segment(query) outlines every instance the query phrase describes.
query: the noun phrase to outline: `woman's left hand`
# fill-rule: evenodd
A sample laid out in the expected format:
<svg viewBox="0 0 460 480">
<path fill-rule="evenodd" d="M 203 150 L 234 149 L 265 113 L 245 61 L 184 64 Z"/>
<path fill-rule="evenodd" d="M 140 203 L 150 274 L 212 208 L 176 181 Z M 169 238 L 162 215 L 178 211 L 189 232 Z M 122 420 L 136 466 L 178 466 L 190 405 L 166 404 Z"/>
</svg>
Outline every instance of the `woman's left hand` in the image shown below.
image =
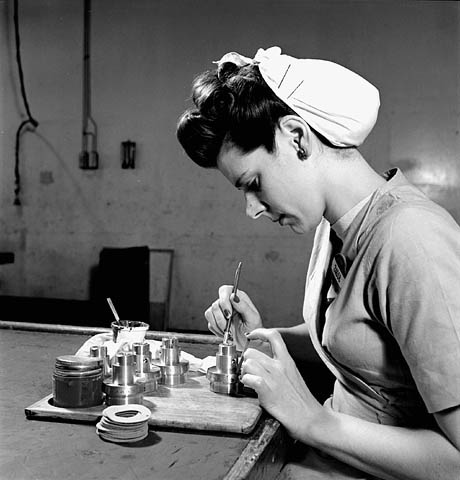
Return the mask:
<svg viewBox="0 0 460 480">
<path fill-rule="evenodd" d="M 248 336 L 249 340 L 260 340 L 269 342 L 273 353 L 273 358 L 253 348 L 248 348 L 245 353 L 241 371 L 241 380 L 244 385 L 252 388 L 257 392 L 260 404 L 273 416 L 281 422 L 293 438 L 301 438 L 305 442 L 305 435 L 314 419 L 324 411 L 322 406 L 313 396 L 305 383 L 288 351 L 280 333 L 274 329 L 266 329 L 262 328 L 252 331 Z"/>
</svg>

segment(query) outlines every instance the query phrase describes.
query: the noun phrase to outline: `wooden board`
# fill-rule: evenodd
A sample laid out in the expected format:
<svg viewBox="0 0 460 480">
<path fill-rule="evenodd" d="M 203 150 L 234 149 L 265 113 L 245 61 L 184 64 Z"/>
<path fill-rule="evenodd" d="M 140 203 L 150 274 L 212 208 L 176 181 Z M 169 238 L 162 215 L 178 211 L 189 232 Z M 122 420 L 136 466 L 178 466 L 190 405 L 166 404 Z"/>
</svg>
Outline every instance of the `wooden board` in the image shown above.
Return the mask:
<svg viewBox="0 0 460 480">
<path fill-rule="evenodd" d="M 186 384 L 174 387 L 160 385 L 153 396 L 144 396 L 144 405 L 150 408 L 152 413 L 148 424 L 155 426 L 248 434 L 252 431 L 260 418 L 262 411 L 256 398 L 244 397 L 232 397 L 211 392 L 205 375 L 193 372 L 188 372 Z M 95 422 L 102 416 L 102 411 L 107 406 L 103 405 L 87 408 L 64 408 L 52 406 L 52 395 L 49 395 L 25 409 L 25 413 L 28 418 L 56 419 Z"/>
</svg>

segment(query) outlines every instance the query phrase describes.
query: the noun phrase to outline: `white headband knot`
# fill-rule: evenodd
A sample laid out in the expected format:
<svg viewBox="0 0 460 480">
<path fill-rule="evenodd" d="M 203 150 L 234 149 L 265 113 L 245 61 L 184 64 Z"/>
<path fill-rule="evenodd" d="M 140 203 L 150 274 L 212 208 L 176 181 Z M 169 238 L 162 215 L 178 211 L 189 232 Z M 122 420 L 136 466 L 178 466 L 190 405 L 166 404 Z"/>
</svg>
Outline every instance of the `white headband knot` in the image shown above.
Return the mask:
<svg viewBox="0 0 460 480">
<path fill-rule="evenodd" d="M 227 62 L 233 63 L 240 67 L 252 64 L 258 65 L 261 74 L 270 89 L 314 129 L 324 136 L 334 145 L 342 147 L 357 146 L 363 143 L 375 124 L 380 104 L 379 92 L 373 85 L 359 75 L 336 63 L 317 59 L 298 59 L 281 53 L 280 47 L 272 47 L 265 50 L 260 48 L 253 59 L 241 55 L 235 52 L 226 53 L 216 64 L 220 65 Z"/>
</svg>

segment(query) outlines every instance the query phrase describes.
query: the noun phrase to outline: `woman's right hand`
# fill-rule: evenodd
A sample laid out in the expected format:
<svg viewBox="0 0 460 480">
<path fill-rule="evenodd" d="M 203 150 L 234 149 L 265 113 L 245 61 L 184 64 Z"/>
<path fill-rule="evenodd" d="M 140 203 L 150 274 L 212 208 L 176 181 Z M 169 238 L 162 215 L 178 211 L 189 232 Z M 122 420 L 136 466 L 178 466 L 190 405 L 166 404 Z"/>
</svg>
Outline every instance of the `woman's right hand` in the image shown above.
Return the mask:
<svg viewBox="0 0 460 480">
<path fill-rule="evenodd" d="M 208 323 L 208 329 L 218 337 L 222 337 L 228 320 L 231 316 L 233 311 L 235 312 L 233 316 L 231 331 L 234 341 L 238 350 L 243 350 L 246 344 L 246 334 L 257 328 L 263 327 L 261 316 L 249 297 L 244 291 L 238 289 L 237 293 L 234 297 L 232 293 L 233 286 L 229 285 L 224 285 L 219 288 L 219 297 L 205 312 L 205 317 Z"/>
</svg>

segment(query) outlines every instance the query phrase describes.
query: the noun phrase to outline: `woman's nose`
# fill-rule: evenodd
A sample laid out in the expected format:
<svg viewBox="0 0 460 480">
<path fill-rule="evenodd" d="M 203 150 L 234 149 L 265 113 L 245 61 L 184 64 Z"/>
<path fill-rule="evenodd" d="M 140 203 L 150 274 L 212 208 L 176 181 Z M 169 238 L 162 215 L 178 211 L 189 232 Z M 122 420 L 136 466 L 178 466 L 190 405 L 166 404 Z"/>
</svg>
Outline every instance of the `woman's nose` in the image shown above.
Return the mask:
<svg viewBox="0 0 460 480">
<path fill-rule="evenodd" d="M 256 219 L 262 215 L 266 210 L 266 208 L 263 203 L 261 203 L 255 194 L 251 192 L 245 192 L 246 210 L 246 215 L 252 219 Z"/>
</svg>

